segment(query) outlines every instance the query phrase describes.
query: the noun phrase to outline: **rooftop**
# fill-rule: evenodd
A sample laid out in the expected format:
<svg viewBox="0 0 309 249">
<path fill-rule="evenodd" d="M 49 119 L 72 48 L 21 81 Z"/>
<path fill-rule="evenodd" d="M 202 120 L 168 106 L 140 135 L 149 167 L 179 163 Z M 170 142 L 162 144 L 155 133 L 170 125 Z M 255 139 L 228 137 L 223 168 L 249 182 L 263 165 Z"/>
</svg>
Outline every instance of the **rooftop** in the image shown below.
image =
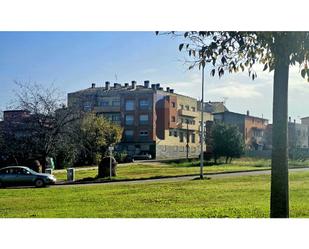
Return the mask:
<svg viewBox="0 0 309 249">
<path fill-rule="evenodd" d="M 127 91 L 144 91 L 146 90 L 151 91 L 155 91 L 165 93 L 169 93 L 169 94 L 182 96 L 196 100 L 195 98 L 185 95 L 179 94 L 174 92 L 174 88 L 166 87 L 165 91 L 164 89 L 165 88 L 161 87 L 160 83 L 152 84 L 147 80 L 145 80 L 143 85 L 137 85 L 137 81 L 132 81 L 131 84 L 127 83 L 122 84 L 118 83 L 114 83 L 112 87 L 110 82 L 105 82 L 105 86 L 98 86 L 94 83 L 91 84 L 91 87 L 74 92 L 68 93 L 71 94 L 77 94 L 88 93 L 90 94 L 94 92 L 101 91 L 104 93 L 117 93 Z"/>
<path fill-rule="evenodd" d="M 214 113 L 214 115 L 216 115 L 228 113 L 235 115 L 237 115 L 247 117 L 258 119 L 264 120 L 267 121 L 269 120 L 267 119 L 255 116 L 250 116 L 252 115 L 238 113 L 229 111 L 226 111 L 222 112 Z"/>
</svg>

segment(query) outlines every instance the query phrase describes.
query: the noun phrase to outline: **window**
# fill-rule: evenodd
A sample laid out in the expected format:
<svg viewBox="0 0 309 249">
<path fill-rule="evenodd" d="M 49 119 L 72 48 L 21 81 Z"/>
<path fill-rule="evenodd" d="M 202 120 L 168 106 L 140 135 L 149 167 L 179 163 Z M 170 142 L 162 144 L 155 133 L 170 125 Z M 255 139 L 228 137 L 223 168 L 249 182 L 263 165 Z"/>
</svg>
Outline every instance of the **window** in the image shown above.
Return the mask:
<svg viewBox="0 0 309 249">
<path fill-rule="evenodd" d="M 176 103 L 174 102 L 170 102 L 172 103 L 172 107 L 175 108 L 176 107 Z"/>
<path fill-rule="evenodd" d="M 139 100 L 139 108 L 142 109 L 148 109 L 149 105 L 149 100 L 147 99 L 143 99 Z"/>
<path fill-rule="evenodd" d="M 134 100 L 126 100 L 125 103 L 125 110 L 128 111 L 133 111 L 134 109 Z"/>
<path fill-rule="evenodd" d="M 92 106 L 91 103 L 92 102 L 85 102 L 83 105 L 84 112 L 85 111 L 91 111 Z"/>
<path fill-rule="evenodd" d="M 114 121 L 120 121 L 120 115 L 112 115 L 112 116 L 111 120 Z"/>
<path fill-rule="evenodd" d="M 139 120 L 140 124 L 148 124 L 149 122 L 149 118 L 148 114 L 141 114 L 143 115 L 139 115 Z"/>
<path fill-rule="evenodd" d="M 191 137 L 191 142 L 194 143 L 195 143 L 195 134 L 192 134 Z"/>
<path fill-rule="evenodd" d="M 189 111 L 189 106 L 187 105 L 186 104 L 185 109 Z"/>
<path fill-rule="evenodd" d="M 171 130 L 170 132 L 169 130 L 169 136 L 172 136 L 173 135 Z"/>
<path fill-rule="evenodd" d="M 180 132 L 179 134 L 179 138 L 180 142 L 184 142 L 184 137 L 183 132 Z"/>
<path fill-rule="evenodd" d="M 176 120 L 175 116 L 172 116 L 171 118 L 171 122 L 176 122 Z"/>
<path fill-rule="evenodd" d="M 148 131 L 140 131 L 140 136 L 143 137 L 147 137 L 149 135 Z"/>
<path fill-rule="evenodd" d="M 126 115 L 125 118 L 125 124 L 128 125 L 133 125 L 134 123 L 134 116 L 132 115 Z"/>
<path fill-rule="evenodd" d="M 107 101 L 100 101 L 99 104 L 100 107 L 104 107 L 109 105 L 109 102 Z"/>
<path fill-rule="evenodd" d="M 120 101 L 119 100 L 116 100 L 112 101 L 112 106 L 120 106 Z"/>
<path fill-rule="evenodd" d="M 128 138 L 132 138 L 134 133 L 133 130 L 125 130 L 125 137 Z"/>
<path fill-rule="evenodd" d="M 195 112 L 196 108 L 195 110 L 195 107 L 191 107 L 191 111 L 194 112 Z"/>
<path fill-rule="evenodd" d="M 181 103 L 180 108 L 182 111 L 184 108 L 184 107 Z"/>
<path fill-rule="evenodd" d="M 174 131 L 174 137 L 177 137 L 177 131 Z"/>
</svg>

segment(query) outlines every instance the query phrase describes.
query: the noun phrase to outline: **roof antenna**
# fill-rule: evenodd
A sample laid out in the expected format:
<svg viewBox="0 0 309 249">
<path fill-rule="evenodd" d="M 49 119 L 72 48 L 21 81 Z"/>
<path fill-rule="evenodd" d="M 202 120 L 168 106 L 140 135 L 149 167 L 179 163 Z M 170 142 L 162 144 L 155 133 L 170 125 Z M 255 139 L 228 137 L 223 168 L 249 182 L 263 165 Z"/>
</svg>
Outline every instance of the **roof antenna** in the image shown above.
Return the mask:
<svg viewBox="0 0 309 249">
<path fill-rule="evenodd" d="M 117 83 L 118 80 L 117 73 L 115 73 L 115 80 Z"/>
</svg>

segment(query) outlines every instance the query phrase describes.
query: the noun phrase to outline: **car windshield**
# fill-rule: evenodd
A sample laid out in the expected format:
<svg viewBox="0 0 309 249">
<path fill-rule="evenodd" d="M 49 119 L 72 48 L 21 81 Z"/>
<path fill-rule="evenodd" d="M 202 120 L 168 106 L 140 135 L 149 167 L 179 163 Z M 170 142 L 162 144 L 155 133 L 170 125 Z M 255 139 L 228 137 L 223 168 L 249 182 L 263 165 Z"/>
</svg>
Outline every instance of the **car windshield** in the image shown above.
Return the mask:
<svg viewBox="0 0 309 249">
<path fill-rule="evenodd" d="M 32 174 L 36 174 L 38 173 L 33 170 L 29 168 L 25 169 L 30 172 Z"/>
</svg>

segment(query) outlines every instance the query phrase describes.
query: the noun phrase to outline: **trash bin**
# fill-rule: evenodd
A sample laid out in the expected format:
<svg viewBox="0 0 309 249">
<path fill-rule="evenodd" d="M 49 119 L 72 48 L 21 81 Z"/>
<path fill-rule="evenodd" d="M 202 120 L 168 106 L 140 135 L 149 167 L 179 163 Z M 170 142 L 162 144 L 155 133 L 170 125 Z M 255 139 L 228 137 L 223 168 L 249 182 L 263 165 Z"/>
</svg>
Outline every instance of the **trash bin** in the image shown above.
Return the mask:
<svg viewBox="0 0 309 249">
<path fill-rule="evenodd" d="M 51 168 L 47 168 L 46 170 L 45 168 L 45 173 L 48 174 L 52 174 L 52 169 Z"/>
<path fill-rule="evenodd" d="M 67 181 L 74 181 L 75 179 L 75 169 L 73 168 L 67 168 Z"/>
</svg>

